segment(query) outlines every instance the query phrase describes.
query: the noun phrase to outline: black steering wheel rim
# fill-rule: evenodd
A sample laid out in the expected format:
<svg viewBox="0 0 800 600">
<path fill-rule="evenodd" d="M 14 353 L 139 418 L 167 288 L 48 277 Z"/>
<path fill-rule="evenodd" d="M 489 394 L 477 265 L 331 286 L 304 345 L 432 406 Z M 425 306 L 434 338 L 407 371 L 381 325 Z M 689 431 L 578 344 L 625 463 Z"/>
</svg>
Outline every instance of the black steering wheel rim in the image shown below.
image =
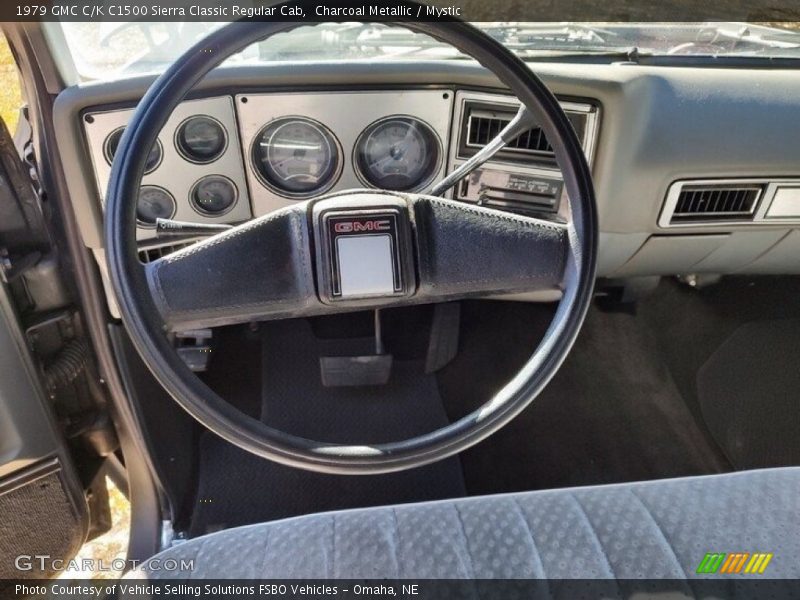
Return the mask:
<svg viewBox="0 0 800 600">
<path fill-rule="evenodd" d="M 106 203 L 105 229 L 109 271 L 124 323 L 137 350 L 158 381 L 183 408 L 208 429 L 249 452 L 286 465 L 324 473 L 373 474 L 408 469 L 440 460 L 474 445 L 502 427 L 530 404 L 554 375 L 575 340 L 591 300 L 595 271 L 597 239 L 597 217 L 591 174 L 579 141 L 555 97 L 520 59 L 484 33 L 463 22 L 397 24 L 446 42 L 474 59 L 497 76 L 534 115 L 554 149 L 570 201 L 571 219 L 568 236 L 573 255 L 560 305 L 545 337 L 521 371 L 493 398 L 474 411 L 446 427 L 403 441 L 365 446 L 331 444 L 301 438 L 273 428 L 238 411 L 199 380 L 177 355 L 164 333 L 164 327 L 137 256 L 135 204 L 148 152 L 172 111 L 201 78 L 228 57 L 263 38 L 304 25 L 299 23 L 238 21 L 222 27 L 188 51 L 156 80 L 139 104 L 121 140 L 112 169 Z"/>
</svg>

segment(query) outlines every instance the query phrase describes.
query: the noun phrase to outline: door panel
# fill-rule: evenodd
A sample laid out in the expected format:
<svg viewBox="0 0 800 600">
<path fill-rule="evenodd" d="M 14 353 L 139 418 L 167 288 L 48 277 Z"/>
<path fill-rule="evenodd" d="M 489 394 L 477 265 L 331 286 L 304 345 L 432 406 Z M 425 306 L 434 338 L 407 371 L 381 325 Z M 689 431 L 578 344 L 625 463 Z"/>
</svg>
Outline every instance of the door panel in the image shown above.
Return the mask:
<svg viewBox="0 0 800 600">
<path fill-rule="evenodd" d="M 47 409 L 41 399 L 41 394 L 24 357 L 28 349 L 22 345 L 22 339 L 9 304 L 7 289 L 4 285 L 0 295 L 0 479 L 54 454 L 58 447 Z"/>
<path fill-rule="evenodd" d="M 0 119 L 0 280 L 0 579 L 52 576 L 52 569 L 44 568 L 32 557 L 46 555 L 51 559 L 70 559 L 76 554 L 87 535 L 89 516 L 83 489 L 56 423 L 53 409 L 42 388 L 37 370 L 20 323 L 20 300 L 29 319 L 45 313 L 36 311 L 46 304 L 25 292 L 25 270 L 35 268 L 49 247 L 37 196 L 5 126 Z M 59 295 L 48 290 L 47 298 Z M 17 293 L 12 295 L 12 286 L 16 286 Z"/>
<path fill-rule="evenodd" d="M 81 486 L 70 464 L 41 389 L 34 375 L 32 364 L 10 305 L 6 285 L 0 287 L 0 578 L 42 577 L 53 573 L 48 569 L 41 570 L 36 563 L 30 569 L 31 559 L 16 560 L 20 557 L 48 555 L 52 558 L 68 559 L 75 555 L 85 539 L 88 526 L 88 513 Z"/>
</svg>

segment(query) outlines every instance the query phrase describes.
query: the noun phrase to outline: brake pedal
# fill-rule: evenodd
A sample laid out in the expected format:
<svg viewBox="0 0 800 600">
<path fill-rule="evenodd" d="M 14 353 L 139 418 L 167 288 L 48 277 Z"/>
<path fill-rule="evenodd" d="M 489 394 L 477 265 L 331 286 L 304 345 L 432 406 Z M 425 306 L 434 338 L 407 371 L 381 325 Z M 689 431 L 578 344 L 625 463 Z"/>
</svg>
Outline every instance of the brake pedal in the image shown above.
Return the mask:
<svg viewBox="0 0 800 600">
<path fill-rule="evenodd" d="M 386 385 L 390 377 L 393 363 L 393 355 L 385 353 L 381 332 L 380 311 L 374 310 L 375 335 L 375 353 L 370 355 L 352 356 L 328 356 L 320 357 L 320 366 L 322 383 L 326 387 L 344 387 Z"/>
</svg>

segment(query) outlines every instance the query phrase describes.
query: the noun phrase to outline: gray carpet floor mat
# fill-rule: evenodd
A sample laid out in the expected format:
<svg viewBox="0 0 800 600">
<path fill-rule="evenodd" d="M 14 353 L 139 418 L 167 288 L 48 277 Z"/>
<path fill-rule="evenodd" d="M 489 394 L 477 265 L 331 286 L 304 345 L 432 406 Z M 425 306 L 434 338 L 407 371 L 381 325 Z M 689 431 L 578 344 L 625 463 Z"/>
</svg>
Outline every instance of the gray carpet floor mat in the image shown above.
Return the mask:
<svg viewBox="0 0 800 600">
<path fill-rule="evenodd" d="M 798 433 L 800 412 L 800 318 L 750 322 L 739 327 L 711 356 L 699 371 L 697 377 L 697 386 L 700 405 L 707 425 L 737 469 L 747 469 L 800 464 L 800 437 Z"/>
<path fill-rule="evenodd" d="M 632 315 L 620 312 L 604 312 L 592 307 L 577 342 L 559 372 L 533 404 L 501 431 L 461 455 L 467 486 L 471 494 L 515 491 L 641 480 L 719 472 L 725 469 L 699 430 L 657 348 L 653 334 Z M 442 391 L 453 419 L 487 399 L 505 380 L 495 373 L 508 377 L 541 336 L 552 315 L 552 308 L 509 307 L 496 313 L 499 323 L 480 316 L 481 307 L 464 304 L 465 325 L 459 357 L 441 373 Z M 512 318 L 517 323 L 512 336 L 509 324 L 501 322 Z"/>
<path fill-rule="evenodd" d="M 294 434 L 321 441 L 344 443 L 374 443 L 394 441 L 428 432 L 449 422 L 440 397 L 435 376 L 425 375 L 422 361 L 396 361 L 388 384 L 382 386 L 327 388 L 322 386 L 318 363 L 320 355 L 368 353 L 373 343 L 370 339 L 331 340 L 317 339 L 306 320 L 271 323 L 263 327 L 261 417 L 267 424 Z M 195 535 L 238 525 L 330 510 L 457 497 L 466 495 L 460 462 L 457 457 L 414 470 L 378 476 L 343 476 L 316 474 L 282 466 L 253 456 L 209 433 L 201 441 L 198 491 L 190 535 Z"/>
</svg>

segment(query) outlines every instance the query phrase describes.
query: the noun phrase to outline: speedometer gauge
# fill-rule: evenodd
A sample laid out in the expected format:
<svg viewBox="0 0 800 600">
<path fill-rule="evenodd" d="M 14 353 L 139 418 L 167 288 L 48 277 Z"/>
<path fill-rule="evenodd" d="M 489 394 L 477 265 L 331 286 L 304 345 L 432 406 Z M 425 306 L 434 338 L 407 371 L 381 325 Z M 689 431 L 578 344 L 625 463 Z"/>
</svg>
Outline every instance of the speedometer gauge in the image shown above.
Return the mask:
<svg viewBox="0 0 800 600">
<path fill-rule="evenodd" d="M 439 139 L 430 126 L 419 120 L 411 117 L 395 116 L 376 121 L 364 130 L 356 143 L 355 160 L 358 174 L 367 184 L 382 189 L 400 191 L 418 190 L 428 185 L 439 169 L 441 156 Z"/>
<path fill-rule="evenodd" d="M 321 124 L 309 119 L 293 117 L 278 119 L 266 125 L 255 138 L 252 148 L 252 160 L 257 173 L 264 184 L 284 196 L 299 198 L 306 197 L 326 191 L 334 184 L 341 169 L 341 158 L 338 143 L 332 133 Z"/>
</svg>

